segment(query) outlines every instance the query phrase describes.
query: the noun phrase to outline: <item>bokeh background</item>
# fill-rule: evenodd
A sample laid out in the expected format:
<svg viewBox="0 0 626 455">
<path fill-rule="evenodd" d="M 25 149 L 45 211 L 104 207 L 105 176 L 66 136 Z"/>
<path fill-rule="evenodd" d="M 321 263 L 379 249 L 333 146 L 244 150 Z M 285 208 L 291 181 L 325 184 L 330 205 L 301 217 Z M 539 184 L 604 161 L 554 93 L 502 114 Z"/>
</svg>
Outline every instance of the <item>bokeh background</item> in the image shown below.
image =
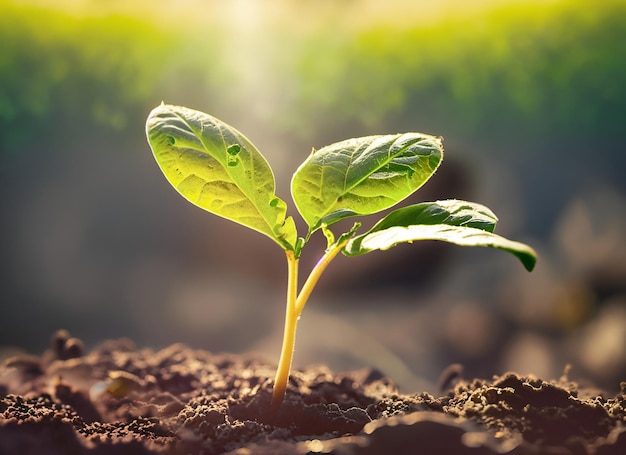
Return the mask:
<svg viewBox="0 0 626 455">
<path fill-rule="evenodd" d="M 144 122 L 150 110 L 162 101 L 203 110 L 235 126 L 256 144 L 275 170 L 279 196 L 288 201 L 290 175 L 311 150 L 348 137 L 416 130 L 445 137 L 446 158 L 438 174 L 411 198 L 412 202 L 454 197 L 484 202 L 500 216 L 499 233 L 532 244 L 541 256 L 536 270 L 529 275 L 512 256 L 493 250 L 464 249 L 434 242 L 402 246 L 357 258 L 338 258 L 324 277 L 300 320 L 295 366 L 322 362 L 337 370 L 375 366 L 397 381 L 404 391 L 433 391 L 440 372 L 453 361 L 465 365 L 465 375 L 487 377 L 510 370 L 556 379 L 570 363 L 570 377 L 613 391 L 626 376 L 626 23 L 625 0 L 516 0 L 501 1 L 317 0 L 150 0 L 0 0 L 0 209 L 1 233 L 0 344 L 5 355 L 18 349 L 39 354 L 55 330 L 65 327 L 91 347 L 110 337 L 130 337 L 140 346 L 159 348 L 177 341 L 210 351 L 257 352 L 275 363 L 280 347 L 286 267 L 282 252 L 267 238 L 197 209 L 177 195 L 161 175 L 145 139 Z M 321 240 L 304 250 L 303 272 L 314 264 L 325 244 Z"/>
</svg>

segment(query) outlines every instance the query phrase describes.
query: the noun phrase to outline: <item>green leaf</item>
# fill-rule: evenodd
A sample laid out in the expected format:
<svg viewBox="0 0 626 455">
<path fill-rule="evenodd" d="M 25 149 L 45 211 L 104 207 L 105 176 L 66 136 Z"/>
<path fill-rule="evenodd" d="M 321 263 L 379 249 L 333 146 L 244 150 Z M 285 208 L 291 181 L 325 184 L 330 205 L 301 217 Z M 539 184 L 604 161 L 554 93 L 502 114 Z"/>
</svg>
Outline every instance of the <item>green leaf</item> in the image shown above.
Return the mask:
<svg viewBox="0 0 626 455">
<path fill-rule="evenodd" d="M 372 214 L 393 206 L 408 196 L 424 184 L 435 172 L 444 156 L 441 138 L 418 133 L 406 133 L 397 135 L 371 136 L 347 140 L 324 147 L 312 153 L 298 169 L 293 177 L 291 187 L 292 195 L 299 211 L 309 226 L 309 232 L 313 232 L 323 224 L 329 225 L 347 217 Z"/>
<path fill-rule="evenodd" d="M 200 208 L 258 231 L 270 237 L 285 249 L 294 250 L 297 235 L 295 224 L 291 217 L 286 218 L 286 204 L 275 195 L 275 181 L 271 168 L 265 159 L 250 141 L 234 128 L 208 114 L 182 107 L 162 104 L 154 109 L 148 117 L 146 127 L 147 136 L 155 158 L 166 178 L 182 196 Z"/>
<path fill-rule="evenodd" d="M 374 226 L 370 232 L 383 230 L 392 227 L 400 226 L 445 224 L 446 225 L 471 227 L 490 232 L 494 231 L 499 218 L 488 208 L 482 204 L 454 199 L 431 202 L 425 202 L 397 209 L 387 215 Z"/>
<path fill-rule="evenodd" d="M 343 250 L 345 255 L 352 256 L 363 254 L 376 250 L 386 250 L 400 243 L 409 243 L 420 240 L 439 240 L 463 246 L 476 246 L 497 248 L 509 252 L 517 257 L 529 272 L 534 268 L 536 261 L 536 254 L 533 249 L 522 243 L 510 240 L 493 233 L 498 219 L 489 209 L 479 204 L 455 200 L 450 200 L 418 204 L 400 209 L 389 214 L 367 232 L 351 239 Z"/>
</svg>

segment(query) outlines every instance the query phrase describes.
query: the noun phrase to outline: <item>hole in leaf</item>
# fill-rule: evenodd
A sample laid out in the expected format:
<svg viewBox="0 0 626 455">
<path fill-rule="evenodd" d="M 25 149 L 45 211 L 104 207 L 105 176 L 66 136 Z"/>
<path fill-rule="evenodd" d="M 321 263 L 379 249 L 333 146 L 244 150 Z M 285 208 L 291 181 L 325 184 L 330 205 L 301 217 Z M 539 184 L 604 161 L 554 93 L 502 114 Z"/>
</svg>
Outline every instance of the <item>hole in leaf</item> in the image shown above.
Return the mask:
<svg viewBox="0 0 626 455">
<path fill-rule="evenodd" d="M 239 159 L 233 156 L 229 156 L 228 159 L 228 163 L 227 161 L 228 166 L 236 166 L 238 163 L 239 165 Z"/>
<path fill-rule="evenodd" d="M 241 150 L 241 146 L 237 144 L 231 144 L 233 145 L 228 146 L 227 151 L 228 154 L 232 156 L 236 156 Z"/>
</svg>

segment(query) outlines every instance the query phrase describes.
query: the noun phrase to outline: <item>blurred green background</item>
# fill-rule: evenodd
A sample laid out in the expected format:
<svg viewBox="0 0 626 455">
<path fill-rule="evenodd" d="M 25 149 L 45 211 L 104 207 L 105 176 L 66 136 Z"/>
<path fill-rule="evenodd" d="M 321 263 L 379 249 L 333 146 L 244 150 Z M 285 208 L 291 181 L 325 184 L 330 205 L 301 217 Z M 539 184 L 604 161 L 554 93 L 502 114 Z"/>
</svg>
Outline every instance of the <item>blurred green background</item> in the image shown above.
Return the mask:
<svg viewBox="0 0 626 455">
<path fill-rule="evenodd" d="M 418 201 L 452 197 L 471 199 L 489 205 L 501 218 L 499 233 L 534 245 L 541 256 L 536 271 L 528 275 L 514 259 L 499 252 L 466 250 L 439 244 L 414 245 L 334 262 L 303 315 L 295 359 L 296 366 L 319 361 L 339 370 L 375 365 L 410 391 L 432 389 L 440 371 L 451 362 L 464 363 L 468 376 L 489 376 L 509 370 L 557 378 L 570 362 L 572 375 L 615 390 L 626 375 L 626 149 L 626 0 L 605 0 L 592 4 L 579 0 L 386 1 L 188 0 L 182 1 L 0 0 L 0 190 L 2 271 L 0 344 L 7 356 L 15 348 L 41 353 L 54 329 L 67 328 L 90 346 L 107 338 L 125 336 L 143 345 L 159 347 L 179 340 L 211 351 L 258 352 L 276 362 L 280 344 L 286 267 L 280 250 L 268 239 L 205 213 L 185 202 L 166 183 L 152 157 L 144 135 L 144 122 L 150 109 L 163 101 L 203 110 L 235 126 L 256 144 L 275 169 L 279 196 L 289 201 L 289 176 L 312 149 L 352 136 L 413 131 L 445 136 L 446 158 L 440 172 L 411 200 Z M 319 253 L 311 250 L 302 265 L 310 268 Z"/>
</svg>

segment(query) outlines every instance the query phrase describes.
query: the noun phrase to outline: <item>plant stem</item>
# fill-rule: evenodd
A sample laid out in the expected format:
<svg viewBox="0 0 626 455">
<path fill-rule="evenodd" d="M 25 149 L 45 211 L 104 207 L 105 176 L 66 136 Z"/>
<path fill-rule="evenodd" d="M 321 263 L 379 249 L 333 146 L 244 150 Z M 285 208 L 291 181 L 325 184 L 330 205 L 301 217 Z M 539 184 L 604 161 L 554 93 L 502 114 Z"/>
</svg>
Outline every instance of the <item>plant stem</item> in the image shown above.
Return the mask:
<svg viewBox="0 0 626 455">
<path fill-rule="evenodd" d="M 292 251 L 286 250 L 288 265 L 288 281 L 287 300 L 283 341 L 280 358 L 275 378 L 271 406 L 272 412 L 277 413 L 284 399 L 290 372 L 294 349 L 297 324 L 300 315 L 312 291 L 330 262 L 335 258 L 348 241 L 346 241 L 334 245 L 326 251 L 311 272 L 299 294 L 297 289 L 298 275 L 298 260 Z"/>
<path fill-rule="evenodd" d="M 295 305 L 298 316 L 300 315 L 313 290 L 317 284 L 321 276 L 329 264 L 338 254 L 348 241 L 347 238 L 345 241 L 331 246 L 317 263 L 309 275 L 302 288 L 297 298 Z"/>
<path fill-rule="evenodd" d="M 285 395 L 290 372 L 295 342 L 296 328 L 299 314 L 296 310 L 296 305 L 298 281 L 298 261 L 293 251 L 286 250 L 286 254 L 288 263 L 288 280 L 287 299 L 284 330 L 283 341 L 280 358 L 275 378 L 271 406 L 272 412 L 277 412 L 281 405 Z"/>
</svg>

